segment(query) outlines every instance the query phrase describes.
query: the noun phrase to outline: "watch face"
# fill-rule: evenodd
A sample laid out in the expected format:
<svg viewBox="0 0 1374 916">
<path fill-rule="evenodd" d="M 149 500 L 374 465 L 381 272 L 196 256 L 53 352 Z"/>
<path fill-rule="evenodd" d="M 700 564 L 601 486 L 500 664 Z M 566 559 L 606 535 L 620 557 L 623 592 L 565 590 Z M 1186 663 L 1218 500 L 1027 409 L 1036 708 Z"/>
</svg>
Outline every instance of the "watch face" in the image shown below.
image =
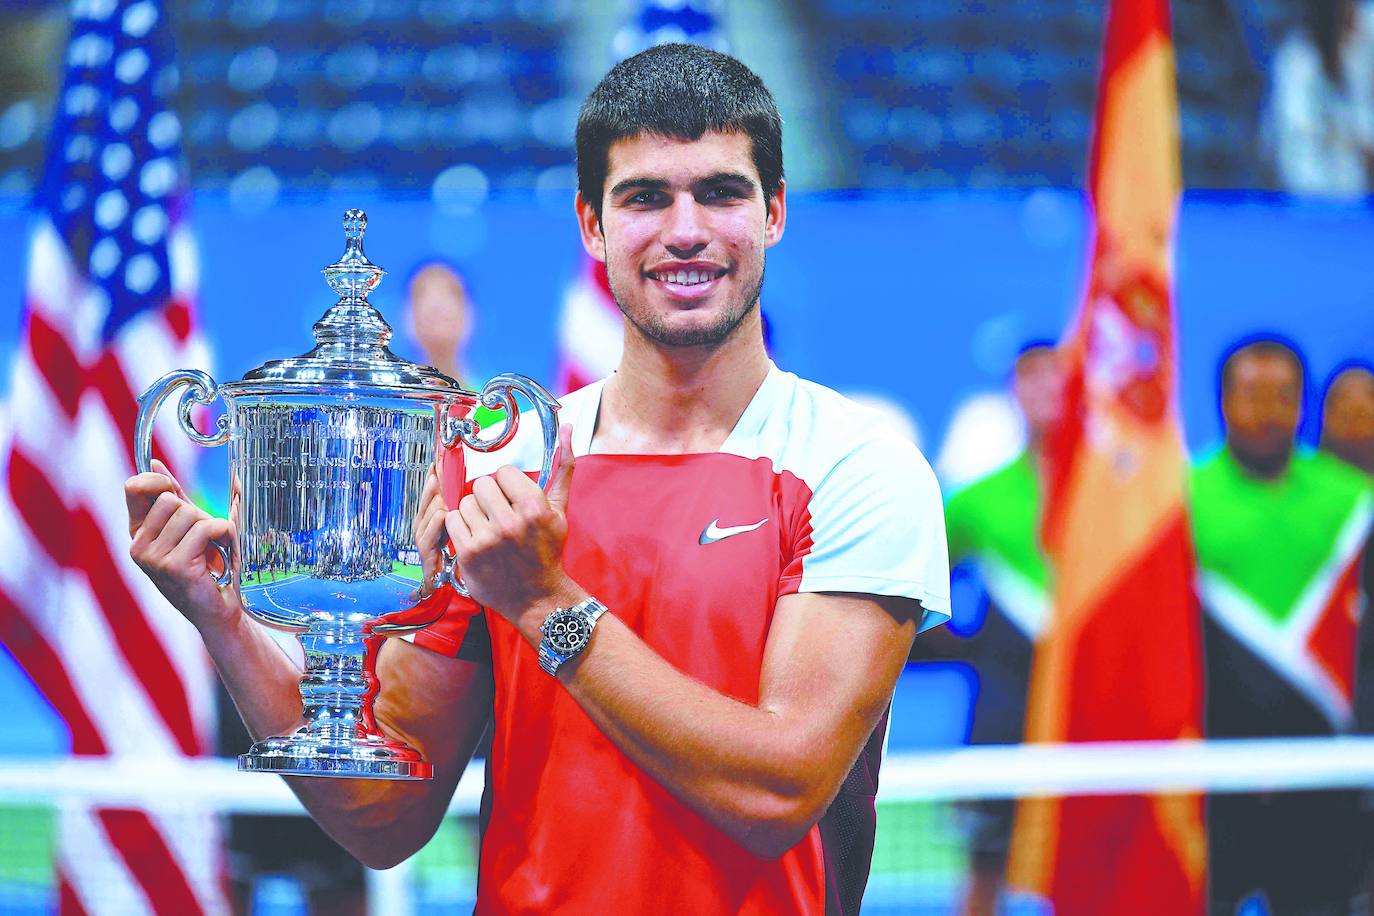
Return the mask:
<svg viewBox="0 0 1374 916">
<path fill-rule="evenodd" d="M 541 629 L 551 648 L 560 655 L 570 655 L 581 651 L 589 641 L 591 630 L 591 625 L 583 614 L 561 609 L 549 615 Z"/>
</svg>

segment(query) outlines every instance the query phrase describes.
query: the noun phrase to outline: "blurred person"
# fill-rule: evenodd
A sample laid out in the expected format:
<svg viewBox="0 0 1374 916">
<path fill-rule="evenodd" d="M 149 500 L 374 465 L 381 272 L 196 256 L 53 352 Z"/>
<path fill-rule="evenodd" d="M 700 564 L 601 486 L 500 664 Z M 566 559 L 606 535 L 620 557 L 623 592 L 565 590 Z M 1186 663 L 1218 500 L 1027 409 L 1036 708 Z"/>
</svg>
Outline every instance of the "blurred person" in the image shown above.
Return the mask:
<svg viewBox="0 0 1374 916">
<path fill-rule="evenodd" d="M 1203 610 L 1206 666 L 1206 735 L 1213 738 L 1334 735 L 1350 728 L 1356 647 L 1355 621 L 1359 611 L 1358 566 L 1369 537 L 1371 512 L 1368 480 L 1341 462 L 1296 444 L 1304 396 L 1305 365 L 1292 344 L 1268 337 L 1242 341 L 1222 361 L 1219 384 L 1225 438 L 1222 448 L 1194 464 L 1190 477 L 1194 537 Z M 1349 791 L 1213 794 L 1207 803 L 1212 912 L 1232 914 L 1257 895 L 1265 896 L 1270 912 L 1347 916 L 1357 892 L 1362 857 L 1356 794 Z"/>
<path fill-rule="evenodd" d="M 1369 194 L 1374 163 L 1374 4 L 1349 0 L 1309 0 L 1302 4 L 1301 25 L 1281 43 L 1274 56 L 1268 118 L 1272 133 L 1280 187 L 1299 193 L 1351 198 Z"/>
<path fill-rule="evenodd" d="M 951 635 L 948 628 L 918 652 L 922 660 L 938 654 L 965 660 L 977 671 L 978 686 L 969 741 L 973 744 L 1012 744 L 1022 742 L 1033 648 L 1048 613 L 1049 573 L 1039 539 L 1041 496 L 1040 464 L 1045 438 L 1062 413 L 1062 375 L 1057 352 L 1051 341 L 1034 341 L 1023 346 L 1013 366 L 1012 393 L 1025 423 L 1026 445 L 1010 463 L 953 493 L 946 505 L 946 523 L 951 565 L 976 564 L 987 594 L 987 613 L 978 631 L 965 641 Z M 964 912 L 970 916 L 991 916 L 997 912 L 1005 881 L 1015 804 L 1010 798 L 967 803 L 961 807 L 969 827 L 969 883 Z"/>
<path fill-rule="evenodd" d="M 1323 401 L 1320 448 L 1324 451 L 1374 477 L 1374 369 L 1365 364 L 1353 363 L 1339 369 L 1328 384 Z"/>
<path fill-rule="evenodd" d="M 475 321 L 467 287 L 456 267 L 442 261 L 430 261 L 422 264 L 413 272 L 407 285 L 408 301 L 406 316 L 406 327 L 421 349 L 425 362 L 466 387 L 466 351 Z"/>
<path fill-rule="evenodd" d="M 377 724 L 419 750 L 435 769 L 433 781 L 291 779 L 288 783 L 331 834 L 368 864 L 387 868 L 414 853 L 435 831 L 480 734 L 494 721 L 478 882 L 478 912 L 647 913 L 857 912 L 872 861 L 878 772 L 893 690 L 917 633 L 948 618 L 948 575 L 941 502 L 934 476 L 920 453 L 836 393 L 781 370 L 766 355 L 758 308 L 766 250 L 781 239 L 787 217 L 780 116 L 764 83 L 737 60 L 697 46 L 658 45 L 615 66 L 585 101 L 577 125 L 579 231 L 586 253 L 603 262 L 624 321 L 625 349 L 614 374 L 563 399 L 558 468 L 543 493 L 526 472 L 538 459 L 539 429 L 524 423 L 513 447 L 523 468 L 506 465 L 475 479 L 456 509 L 448 510 L 432 473 L 421 502 L 419 547 L 431 573 L 447 534 L 473 601 L 440 592 L 449 613 L 410 641 L 386 640 L 377 657 Z M 219 591 L 206 573 L 210 540 L 234 535 L 233 521 L 205 516 L 182 499 L 175 482 L 161 472 L 135 476 L 126 484 L 133 558 L 196 627 L 254 735 L 287 732 L 302 714 L 296 670 L 246 617 L 234 587 Z"/>
</svg>

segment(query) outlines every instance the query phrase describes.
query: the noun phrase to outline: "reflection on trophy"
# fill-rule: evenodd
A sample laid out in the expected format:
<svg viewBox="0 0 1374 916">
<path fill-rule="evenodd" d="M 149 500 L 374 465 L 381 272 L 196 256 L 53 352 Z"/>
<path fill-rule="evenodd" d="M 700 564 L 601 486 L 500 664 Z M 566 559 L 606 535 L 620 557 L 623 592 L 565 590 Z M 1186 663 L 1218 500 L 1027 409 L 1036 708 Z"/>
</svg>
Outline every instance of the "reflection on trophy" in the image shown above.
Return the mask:
<svg viewBox="0 0 1374 916">
<path fill-rule="evenodd" d="M 432 768 L 415 750 L 378 732 L 371 706 L 378 691 L 373 654 L 382 637 L 423 628 L 442 614 L 452 590 L 467 594 L 448 555 L 426 583 L 420 555 L 414 532 L 426 475 L 436 461 L 445 480 L 464 480 L 464 444 L 483 453 L 501 448 L 514 437 L 520 414 L 514 392 L 528 397 L 542 424 L 544 452 L 540 486 L 549 479 L 557 433 L 557 404 L 541 386 L 519 375 L 498 375 L 476 395 L 434 369 L 404 361 L 386 348 L 392 329 L 366 298 L 385 273 L 362 253 L 366 214 L 354 209 L 345 214 L 346 251 L 324 274 L 339 300 L 313 327 L 317 346 L 302 357 L 270 361 L 236 381 L 218 385 L 200 370 L 177 370 L 156 381 L 141 398 L 135 440 L 138 471 L 150 470 L 153 421 L 163 401 L 183 387 L 178 413 L 183 431 L 199 445 L 230 444 L 231 514 L 238 531 L 237 554 L 218 544 L 225 570 L 215 578 L 222 588 L 236 584 L 247 612 L 266 625 L 298 632 L 307 659 L 301 683 L 305 724 L 291 735 L 264 739 L 239 758 L 239 769 L 287 774 L 391 778 L 430 778 Z M 191 423 L 191 410 L 221 397 L 227 407 L 215 434 L 200 434 Z M 506 412 L 505 428 L 493 439 L 483 439 L 471 414 L 479 403 Z"/>
</svg>

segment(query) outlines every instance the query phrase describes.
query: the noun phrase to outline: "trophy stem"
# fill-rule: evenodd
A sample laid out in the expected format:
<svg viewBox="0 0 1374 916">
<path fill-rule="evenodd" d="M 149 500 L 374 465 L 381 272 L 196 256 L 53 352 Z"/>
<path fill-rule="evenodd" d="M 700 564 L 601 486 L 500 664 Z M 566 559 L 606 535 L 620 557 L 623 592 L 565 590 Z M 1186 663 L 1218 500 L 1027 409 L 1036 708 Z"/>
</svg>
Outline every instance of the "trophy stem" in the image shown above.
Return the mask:
<svg viewBox="0 0 1374 916">
<path fill-rule="evenodd" d="M 296 775 L 358 777 L 393 779 L 429 779 L 433 768 L 413 749 L 380 733 L 371 708 L 379 687 L 374 671 L 375 654 L 383 637 L 366 635 L 360 622 L 317 618 L 300 638 L 305 654 L 306 666 L 300 682 L 304 724 L 289 736 L 273 737 L 256 743 L 248 753 L 239 757 L 239 770 Z"/>
</svg>

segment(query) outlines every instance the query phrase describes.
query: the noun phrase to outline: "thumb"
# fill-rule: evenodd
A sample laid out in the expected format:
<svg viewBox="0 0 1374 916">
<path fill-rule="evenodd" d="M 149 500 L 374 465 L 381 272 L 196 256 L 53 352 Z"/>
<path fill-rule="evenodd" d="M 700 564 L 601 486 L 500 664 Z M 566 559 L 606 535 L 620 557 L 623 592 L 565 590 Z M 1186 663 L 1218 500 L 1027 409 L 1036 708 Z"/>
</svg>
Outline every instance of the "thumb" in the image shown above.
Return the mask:
<svg viewBox="0 0 1374 916">
<path fill-rule="evenodd" d="M 555 466 L 547 493 L 547 497 L 551 506 L 561 515 L 565 516 L 571 490 L 572 478 L 575 468 L 575 459 L 571 443 L 572 427 L 568 424 L 562 424 L 558 432 L 559 447 L 555 457 Z"/>
</svg>

